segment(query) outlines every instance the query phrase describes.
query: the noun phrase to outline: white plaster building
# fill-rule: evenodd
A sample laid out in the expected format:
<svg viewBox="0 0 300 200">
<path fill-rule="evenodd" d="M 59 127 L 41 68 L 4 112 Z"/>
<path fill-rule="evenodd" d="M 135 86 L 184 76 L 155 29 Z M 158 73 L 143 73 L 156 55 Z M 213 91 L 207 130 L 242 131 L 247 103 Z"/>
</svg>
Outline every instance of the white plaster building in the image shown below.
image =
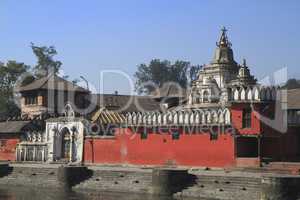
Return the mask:
<svg viewBox="0 0 300 200">
<path fill-rule="evenodd" d="M 45 133 L 47 143 L 47 147 L 48 151 L 47 160 L 49 162 L 59 161 L 72 162 L 78 163 L 82 161 L 83 155 L 84 131 L 85 127 L 83 118 L 74 118 L 71 120 L 68 118 L 63 117 L 61 118 L 51 119 L 47 121 L 46 130 L 46 135 Z"/>
<path fill-rule="evenodd" d="M 30 161 L 51 162 L 60 161 L 58 162 L 73 163 L 78 163 L 82 162 L 83 158 L 83 149 L 85 129 L 85 118 L 76 118 L 72 109 L 68 103 L 65 109 L 66 110 L 65 117 L 53 118 L 46 120 L 46 127 L 45 132 L 28 132 L 25 134 L 26 136 L 17 146 L 16 153 L 16 157 L 18 161 Z"/>
</svg>

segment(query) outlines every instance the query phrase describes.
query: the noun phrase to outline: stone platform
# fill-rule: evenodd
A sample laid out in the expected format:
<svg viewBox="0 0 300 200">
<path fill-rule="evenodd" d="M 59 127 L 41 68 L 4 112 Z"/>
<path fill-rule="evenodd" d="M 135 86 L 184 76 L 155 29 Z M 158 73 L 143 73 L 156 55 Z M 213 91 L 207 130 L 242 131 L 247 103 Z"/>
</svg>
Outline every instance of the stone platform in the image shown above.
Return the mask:
<svg viewBox="0 0 300 200">
<path fill-rule="evenodd" d="M 236 199 L 253 200 L 257 199 L 284 200 L 286 199 L 291 200 L 298 198 L 300 189 L 300 176 L 274 173 L 266 173 L 239 171 L 228 171 L 221 169 L 198 169 L 176 168 L 141 168 L 130 166 L 106 166 L 102 165 L 96 166 L 80 166 L 60 165 L 52 164 L 48 165 L 42 164 L 12 164 L 8 165 L 2 164 L 0 167 L 0 185 L 23 186 L 27 186 L 45 188 L 61 188 L 84 192 L 105 192 L 141 194 L 160 195 L 172 196 L 178 199 L 197 199 L 202 198 L 207 199 L 218 199 L 222 200 L 229 199 Z"/>
</svg>

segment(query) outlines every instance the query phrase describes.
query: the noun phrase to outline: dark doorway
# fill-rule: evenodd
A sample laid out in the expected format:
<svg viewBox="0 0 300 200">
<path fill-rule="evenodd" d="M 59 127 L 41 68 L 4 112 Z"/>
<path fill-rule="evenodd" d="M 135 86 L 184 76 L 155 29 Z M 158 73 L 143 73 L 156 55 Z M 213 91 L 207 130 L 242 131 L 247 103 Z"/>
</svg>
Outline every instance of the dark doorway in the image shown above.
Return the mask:
<svg viewBox="0 0 300 200">
<path fill-rule="evenodd" d="M 296 157 L 297 155 L 297 160 L 299 160 L 300 162 L 300 137 L 298 134 L 297 137 L 297 153 Z"/>
<path fill-rule="evenodd" d="M 209 102 L 209 95 L 208 91 L 204 91 L 203 96 L 203 102 L 205 103 Z"/>
<path fill-rule="evenodd" d="M 61 158 L 64 159 L 68 160 L 70 157 L 70 142 L 71 136 L 69 131 L 66 127 L 64 130 L 63 128 L 62 135 L 62 145 Z"/>
<path fill-rule="evenodd" d="M 253 158 L 258 157 L 258 138 L 254 137 L 238 137 L 236 141 L 237 143 L 237 157 L 244 157 Z"/>
</svg>

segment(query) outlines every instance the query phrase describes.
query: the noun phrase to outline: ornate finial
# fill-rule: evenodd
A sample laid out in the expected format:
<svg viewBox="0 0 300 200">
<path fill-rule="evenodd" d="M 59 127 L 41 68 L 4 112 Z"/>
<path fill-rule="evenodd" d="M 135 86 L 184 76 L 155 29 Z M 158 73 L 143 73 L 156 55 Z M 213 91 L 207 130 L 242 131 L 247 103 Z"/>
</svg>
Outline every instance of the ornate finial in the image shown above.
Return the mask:
<svg viewBox="0 0 300 200">
<path fill-rule="evenodd" d="M 229 42 L 226 32 L 229 30 L 225 29 L 227 28 L 223 26 L 221 30 L 221 35 L 218 43 L 217 44 L 218 47 L 231 47 L 231 43 Z"/>
<path fill-rule="evenodd" d="M 75 113 L 70 103 L 66 103 L 65 108 L 65 117 L 69 119 L 71 119 L 75 117 Z"/>
<path fill-rule="evenodd" d="M 247 67 L 246 59 L 244 58 L 243 57 L 243 62 L 242 66 L 245 67 Z"/>
<path fill-rule="evenodd" d="M 223 35 L 223 32 L 225 35 L 227 31 L 228 31 L 224 25 L 221 30 Z"/>
</svg>

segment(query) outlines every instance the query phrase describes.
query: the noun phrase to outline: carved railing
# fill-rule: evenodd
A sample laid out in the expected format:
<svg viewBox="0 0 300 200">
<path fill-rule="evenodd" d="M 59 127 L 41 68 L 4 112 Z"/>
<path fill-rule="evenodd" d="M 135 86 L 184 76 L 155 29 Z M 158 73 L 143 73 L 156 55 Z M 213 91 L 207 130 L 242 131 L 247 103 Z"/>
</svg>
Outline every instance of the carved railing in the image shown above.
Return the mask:
<svg viewBox="0 0 300 200">
<path fill-rule="evenodd" d="M 131 113 L 127 113 L 126 118 L 126 123 L 133 126 L 138 125 L 160 126 L 169 125 L 200 125 L 223 124 L 227 124 L 227 125 L 231 124 L 231 115 L 229 109 L 200 109 L 184 111 L 171 111 L 163 113 L 157 112 Z"/>
</svg>

